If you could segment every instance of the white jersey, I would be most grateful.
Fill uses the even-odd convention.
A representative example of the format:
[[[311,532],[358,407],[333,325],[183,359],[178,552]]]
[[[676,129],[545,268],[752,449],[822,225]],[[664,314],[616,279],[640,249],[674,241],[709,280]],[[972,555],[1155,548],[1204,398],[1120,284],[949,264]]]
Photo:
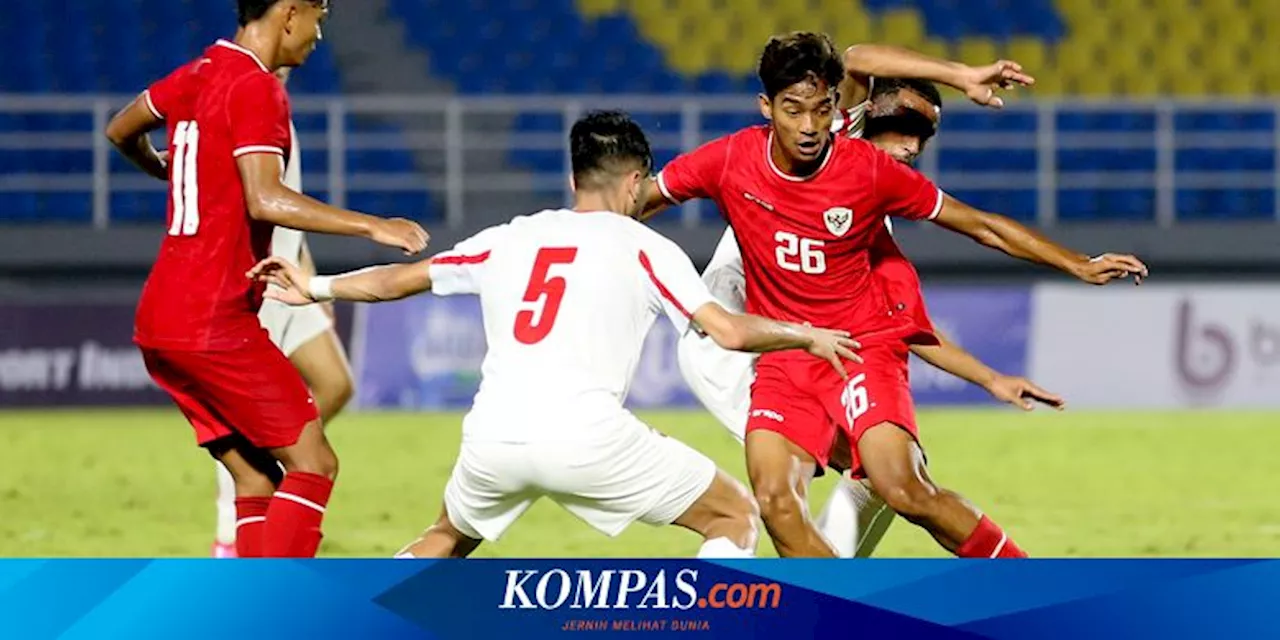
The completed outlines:
[[[272,255],[285,258],[296,264],[300,261],[304,239],[303,232],[280,226],[276,226],[273,234],[271,247]],[[286,163],[284,175],[284,184],[296,192],[303,193],[301,171],[301,153],[297,132],[292,122],[290,122],[291,144],[291,153]]]
[[[647,335],[658,313],[665,313],[680,334],[689,328],[693,312],[714,300],[681,247],[634,219],[607,212],[584,213],[567,210],[548,210],[489,228],[433,259],[430,269],[435,294],[479,294],[487,343],[480,388],[471,411],[464,420],[464,441],[530,442],[591,439],[594,425],[617,424],[629,415],[622,407]]]
[[[754,378],[753,364],[757,355],[726,350],[694,332],[687,332],[681,336],[678,346],[678,363],[685,381],[704,406],[740,441],[744,438],[750,403],[750,388]],[[742,257],[732,227],[725,230],[702,276],[703,280],[718,302],[727,309],[742,313],[745,308],[745,275]],[[861,138],[869,99],[851,109],[839,111],[832,125],[833,134]]]

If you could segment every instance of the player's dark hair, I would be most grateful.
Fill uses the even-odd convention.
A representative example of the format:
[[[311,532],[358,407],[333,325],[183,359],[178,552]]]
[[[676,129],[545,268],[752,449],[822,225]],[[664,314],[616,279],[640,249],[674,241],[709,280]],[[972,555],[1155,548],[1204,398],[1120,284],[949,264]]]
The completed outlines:
[[[575,183],[578,189],[593,189],[605,186],[629,171],[639,170],[649,172],[653,167],[653,159],[649,141],[640,126],[625,113],[620,111],[594,111],[581,118],[573,125],[570,136],[572,168]]]
[[[893,95],[904,89],[915,92],[940,109],[943,105],[943,101],[937,86],[932,82],[927,80],[911,78],[874,78],[871,96],[873,100],[877,97],[885,95]]]
[[[825,34],[810,32],[794,32],[784,35],[776,35],[769,40],[759,61],[758,74],[765,94],[770,100],[792,85],[806,81],[816,82],[823,81],[832,88],[837,87],[844,76],[844,65],[831,39]]]
[[[237,0],[238,25],[243,27],[262,18],[273,7],[278,3],[285,0]],[[313,5],[324,5],[328,3],[328,0],[302,0]]]

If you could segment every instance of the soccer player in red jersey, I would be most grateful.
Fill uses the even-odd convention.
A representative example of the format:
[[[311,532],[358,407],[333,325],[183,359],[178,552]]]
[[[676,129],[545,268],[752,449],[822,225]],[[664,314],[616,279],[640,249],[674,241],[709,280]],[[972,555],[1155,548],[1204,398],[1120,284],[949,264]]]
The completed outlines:
[[[760,61],[762,115],[770,121],[711,142],[672,161],[657,178],[648,209],[701,197],[714,200],[733,227],[743,256],[748,312],[773,318],[852,330],[863,346],[863,362],[850,367],[847,383],[783,354],[758,359],[746,440],[748,471],[767,528],[781,556],[834,557],[834,550],[813,526],[803,499],[811,476],[829,462],[837,434],[849,439],[854,473],[864,473],[894,511],[927,529],[947,549],[967,558],[1023,555],[999,528],[959,496],[932,483],[923,464],[906,376],[909,345],[937,343],[934,337],[870,271],[869,251],[887,216],[933,221],[1012,255],[1063,269],[1089,282],[1102,283],[1132,274],[1146,276],[1146,267],[1134,257],[1108,255],[1097,261],[1061,247],[1030,230],[968,207],[945,195],[927,179],[864,141],[831,135],[840,84],[847,74],[828,37],[811,33],[796,33],[771,39]]]
[[[137,307],[134,336],[154,381],[170,395],[196,431],[197,441],[230,470],[236,486],[238,556],[312,557],[321,542],[321,524],[339,463],[325,436],[314,401],[298,371],[270,340],[257,317],[264,288],[245,279],[245,273],[268,254],[275,225],[306,231],[365,237],[413,254],[425,248],[428,236],[416,222],[383,219],[330,207],[293,191],[283,183],[284,162],[291,152],[288,98],[274,71],[302,64],[317,45],[328,9],[328,0],[238,0],[240,31],[234,42],[219,40],[199,57],[154,84],[112,120],[106,133],[118,149],[146,172],[170,182],[167,232]],[[151,145],[146,134],[162,126],[167,128],[169,151],[160,154]]]

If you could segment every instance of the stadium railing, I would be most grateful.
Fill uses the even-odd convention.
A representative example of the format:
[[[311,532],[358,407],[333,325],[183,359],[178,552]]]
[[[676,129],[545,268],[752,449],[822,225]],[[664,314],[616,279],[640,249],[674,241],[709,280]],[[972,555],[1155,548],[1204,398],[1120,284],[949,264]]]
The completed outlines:
[[[1216,100],[1098,101],[1013,101],[999,114],[956,102],[947,108],[942,134],[922,158],[919,167],[945,187],[973,191],[1034,192],[1034,218],[1045,227],[1059,223],[1059,194],[1065,190],[1150,190],[1154,195],[1154,215],[1146,221],[1166,228],[1178,223],[1178,189],[1240,189],[1266,193],[1265,211],[1252,211],[1253,217],[1280,219],[1280,103],[1263,101],[1224,102]],[[568,125],[589,108],[621,108],[638,115],[648,128],[659,162],[752,119],[756,101],[748,96],[571,96],[433,97],[347,96],[295,98],[293,112],[321,125],[301,128],[302,148],[327,153],[327,165],[319,172],[308,170],[305,180],[309,190],[322,191],[328,200],[342,206],[351,192],[422,193],[443,210],[450,228],[465,224],[468,194],[479,192],[542,193],[567,190],[565,136]],[[83,193],[92,196],[92,225],[102,229],[112,224],[112,193],[161,191],[164,187],[148,178],[113,168],[112,151],[102,134],[112,112],[130,99],[122,96],[40,96],[0,95],[0,119],[9,119],[0,136],[0,154],[58,150],[92,155],[90,171],[42,170],[0,168],[0,193]],[[1150,168],[1060,166],[1063,150],[1101,154],[1141,153],[1152,159]],[[378,171],[349,161],[348,152],[401,150],[417,154],[417,169],[395,172]],[[964,150],[987,154],[1034,155],[1034,161],[1002,169],[939,161],[943,151]],[[1242,167],[1181,161],[1183,150],[1270,155],[1269,160]],[[396,132],[362,130],[351,122],[360,117],[387,119],[420,118],[426,127]],[[34,115],[75,122],[63,129],[31,131],[14,124]],[[502,128],[467,123],[470,117],[525,118],[526,126]],[[510,161],[482,167],[467,166],[472,152],[504,153]],[[684,226],[697,227],[704,216],[696,205],[682,211]],[[552,168],[547,158],[563,159]]]

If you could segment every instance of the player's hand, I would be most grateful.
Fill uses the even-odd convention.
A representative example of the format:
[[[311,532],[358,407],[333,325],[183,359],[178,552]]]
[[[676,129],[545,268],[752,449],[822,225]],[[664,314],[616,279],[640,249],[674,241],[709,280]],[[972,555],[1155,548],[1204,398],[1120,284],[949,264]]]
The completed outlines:
[[[246,275],[252,280],[272,285],[264,294],[265,298],[276,300],[294,306],[303,306],[315,302],[309,292],[311,276],[295,265],[278,256],[273,256],[259,262]]]
[[[430,236],[422,226],[413,221],[401,218],[380,219],[373,227],[370,239],[380,244],[401,249],[407,255],[417,254],[427,247]]]
[[[851,334],[846,331],[839,331],[812,327],[810,323],[805,323],[805,328],[811,339],[810,344],[807,350],[809,354],[824,360],[833,366],[843,379],[847,379],[848,375],[842,360],[847,360],[858,363],[862,363],[863,359],[853,351],[862,347],[860,344],[851,338]]]
[[[1035,84],[1035,78],[1023,72],[1022,66],[1016,62],[1008,60],[999,60],[992,64],[978,67],[970,67],[964,75],[965,79],[961,88],[972,102],[980,105],[998,109],[1004,106],[1003,99],[997,95],[997,90],[1010,89],[1016,86],[1029,86]]]
[[[1107,284],[1113,280],[1126,278],[1132,275],[1135,279],[1135,285],[1140,285],[1144,279],[1149,276],[1149,271],[1146,265],[1134,256],[1130,255],[1106,253],[1093,258],[1078,267],[1076,275],[1079,279],[1090,284],[1101,285]]]
[[[1025,378],[1014,376],[1006,376],[1002,375],[995,378],[986,388],[992,396],[1001,401],[1010,404],[1026,411],[1032,411],[1037,402],[1061,411],[1065,408],[1065,401],[1059,396],[1043,389]]]

